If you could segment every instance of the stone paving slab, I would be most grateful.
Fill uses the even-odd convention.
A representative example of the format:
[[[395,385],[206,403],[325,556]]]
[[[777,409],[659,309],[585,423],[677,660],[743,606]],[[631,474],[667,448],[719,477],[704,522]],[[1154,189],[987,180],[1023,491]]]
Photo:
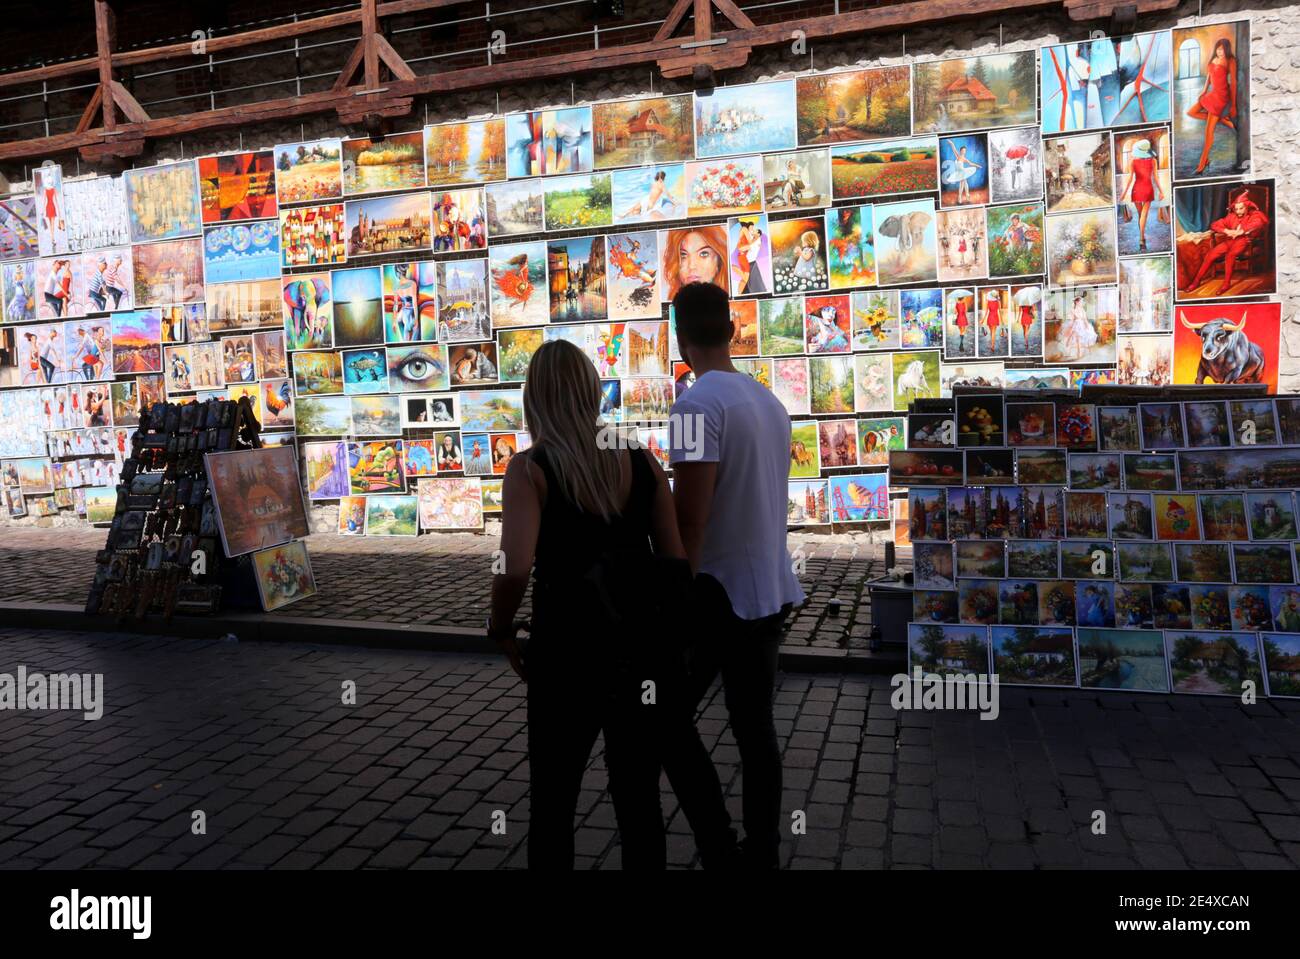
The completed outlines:
[[[528,797],[524,688],[499,658],[98,634],[0,630],[0,671],[103,672],[107,707],[98,722],[65,712],[0,712],[0,868],[379,868],[486,869],[523,867]],[[981,722],[974,713],[895,712],[885,678],[802,674],[781,676],[776,708],[785,768],[784,811],[806,813],[807,833],[786,839],[781,857],[788,868],[1294,868],[1300,864],[1300,703],[1272,700],[1247,707],[1232,698],[1003,689],[1000,718]],[[603,758],[597,752],[584,777],[577,842],[579,868],[618,868],[619,856]],[[743,782],[720,693],[713,690],[698,722],[737,818]],[[693,845],[672,795],[664,791],[673,866],[695,866]],[[344,681],[357,683],[358,705],[341,705]],[[506,835],[494,835],[490,827],[495,811],[506,813]],[[206,813],[206,835],[190,833],[195,810]],[[1097,810],[1106,814],[1106,834],[1091,830]]]
[[[481,628],[488,604],[493,556],[500,536],[489,534],[453,533],[404,538],[348,537],[319,532],[306,539],[319,593],[277,611],[283,616]],[[859,545],[851,537],[790,534],[790,549],[803,558],[801,580],[809,600],[788,621],[786,644],[813,648],[865,650],[870,632],[870,610],[863,582],[883,573],[883,546]],[[94,569],[94,554],[104,546],[104,530],[73,528],[0,528],[0,602],[84,604]],[[836,597],[843,601],[837,614],[829,606]]]

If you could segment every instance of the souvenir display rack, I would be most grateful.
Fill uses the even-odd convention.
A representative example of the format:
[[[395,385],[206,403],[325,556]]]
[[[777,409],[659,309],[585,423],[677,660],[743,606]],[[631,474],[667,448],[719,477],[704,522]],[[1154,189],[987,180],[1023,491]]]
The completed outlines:
[[[237,400],[210,399],[200,403],[179,404],[159,402],[140,412],[140,425],[131,440],[131,454],[122,464],[116,507],[104,549],[96,554],[96,570],[85,608],[89,615],[141,619],[153,612],[169,619],[174,613],[213,614],[222,606],[223,585],[235,564],[222,551],[217,515],[210,492],[204,461],[205,453],[261,447],[260,426],[247,397]]]

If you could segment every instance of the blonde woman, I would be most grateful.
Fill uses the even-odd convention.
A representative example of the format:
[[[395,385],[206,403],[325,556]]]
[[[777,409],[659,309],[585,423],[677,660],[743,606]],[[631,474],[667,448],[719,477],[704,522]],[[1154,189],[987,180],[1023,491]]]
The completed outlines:
[[[532,357],[522,400],[533,445],[512,457],[503,482],[502,548],[506,572],[494,577],[488,632],[502,647],[516,673],[526,682],[530,785],[529,868],[572,869],[576,803],[593,743],[604,732],[609,783],[619,827],[624,869],[665,869],[666,845],[659,798],[660,759],[666,749],[703,758],[689,781],[673,782],[698,836],[723,834],[730,826],[716,775],[687,710],[675,708],[670,656],[659,662],[672,640],[650,626],[657,613],[644,609],[644,630],[631,623],[613,627],[603,602],[619,583],[635,583],[640,591],[651,586],[642,580],[656,556],[680,561],[679,596],[690,581],[667,479],[649,451],[613,442],[598,421],[601,393],[594,364],[567,340],[544,343]],[[525,650],[516,641],[514,622],[532,572],[532,631]],[[641,685],[648,676],[658,680],[658,707],[649,709],[641,703]]]

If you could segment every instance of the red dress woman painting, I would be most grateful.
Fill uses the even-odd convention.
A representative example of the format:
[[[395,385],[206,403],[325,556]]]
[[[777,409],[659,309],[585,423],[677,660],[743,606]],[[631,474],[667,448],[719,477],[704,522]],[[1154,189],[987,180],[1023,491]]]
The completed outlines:
[[[1026,349],[1028,351],[1029,339],[1029,335],[1034,323],[1034,316],[1033,307],[1029,304],[1025,303],[1020,305],[1019,314],[1019,324],[1022,328]]]
[[[1190,118],[1206,121],[1205,141],[1199,163],[1193,175],[1202,175],[1207,167],[1217,125],[1222,124],[1236,131],[1235,120],[1238,114],[1237,95],[1237,61],[1233,54],[1231,41],[1222,37],[1215,44],[1212,56],[1206,67],[1206,84],[1198,100],[1187,113]]]
[[[989,330],[991,348],[996,350],[998,339],[998,330],[1001,324],[1001,305],[998,291],[990,291],[986,296],[984,308],[985,322]]]
[[[1157,197],[1163,202],[1166,198],[1163,184],[1157,175],[1158,167],[1158,157],[1149,139],[1143,138],[1134,143],[1130,154],[1129,173],[1120,201],[1132,203],[1137,208],[1139,219],[1139,252],[1147,252],[1146,230],[1151,208]]]
[[[958,298],[955,303],[954,307],[955,313],[955,324],[963,341],[969,325],[968,308],[967,304],[964,298]]]

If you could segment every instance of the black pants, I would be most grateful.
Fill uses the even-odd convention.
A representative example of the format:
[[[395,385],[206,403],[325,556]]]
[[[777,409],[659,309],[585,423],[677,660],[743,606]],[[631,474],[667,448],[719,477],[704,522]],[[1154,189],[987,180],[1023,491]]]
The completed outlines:
[[[638,671],[610,661],[610,637],[599,643],[538,631],[528,643],[525,655],[530,773],[530,823],[527,844],[529,869],[568,870],[573,868],[576,807],[583,774],[598,735],[603,731],[610,792],[619,828],[624,870],[654,870],[666,868],[666,842],[659,795],[660,753],[653,722],[656,707],[644,704]]]
[[[688,698],[696,705],[720,673],[730,722],[740,755],[744,785],[742,805],[745,833],[744,856],[748,866],[765,869],[778,868],[783,774],[773,715],[773,700],[782,627],[790,607],[762,619],[744,620],[735,615],[722,584],[709,575],[696,576],[693,602],[698,630],[688,656]],[[689,758],[677,757],[669,774],[689,775]]]

